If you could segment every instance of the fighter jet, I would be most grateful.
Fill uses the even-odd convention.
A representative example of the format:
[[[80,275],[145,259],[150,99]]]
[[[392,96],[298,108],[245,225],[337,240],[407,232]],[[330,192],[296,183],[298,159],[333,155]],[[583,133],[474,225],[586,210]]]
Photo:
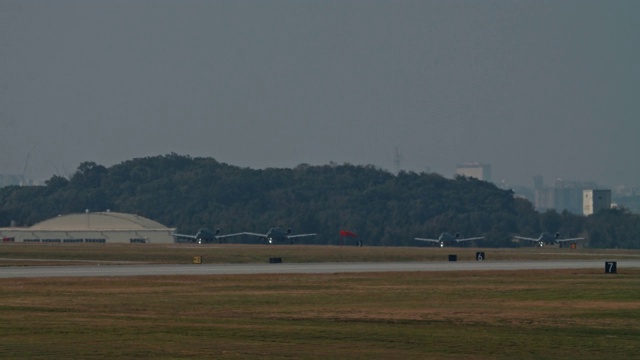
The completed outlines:
[[[560,239],[560,233],[556,233],[555,236],[552,235],[548,232],[544,232],[537,238],[531,238],[519,236],[514,236],[515,239],[536,242],[538,246],[551,245],[559,244],[561,246],[567,242],[573,242],[583,240],[586,238],[582,237],[572,238]]]
[[[218,229],[214,232],[206,228],[200,228],[195,235],[180,234],[174,233],[171,235],[178,239],[180,238],[187,239],[186,242],[191,242],[201,244],[217,242],[222,243],[225,238],[241,235],[244,233],[240,233],[228,234],[220,235],[220,229]],[[176,242],[181,242],[180,240]]]
[[[462,242],[485,239],[484,237],[460,238],[460,233],[451,234],[447,232],[443,232],[437,239],[421,238],[414,238],[415,240],[428,242],[439,243],[440,248],[441,247],[453,245]]]
[[[260,238],[260,240],[268,242],[270,244],[277,242],[283,242],[288,241],[292,244],[296,238],[313,236],[317,235],[316,233],[302,234],[292,234],[292,230],[293,229],[289,228],[285,231],[277,226],[276,228],[272,228],[265,234],[249,232],[242,233],[246,235],[256,236]]]

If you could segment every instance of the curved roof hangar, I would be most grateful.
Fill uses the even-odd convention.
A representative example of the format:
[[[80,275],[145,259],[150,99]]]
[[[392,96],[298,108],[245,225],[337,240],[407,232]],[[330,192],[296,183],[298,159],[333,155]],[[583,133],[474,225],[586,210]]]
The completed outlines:
[[[75,214],[62,215],[42,221],[30,227],[30,230],[59,231],[82,230],[99,230],[103,231],[110,230],[149,230],[170,229],[165,226],[157,222],[137,215],[108,211],[106,212],[91,212]]]

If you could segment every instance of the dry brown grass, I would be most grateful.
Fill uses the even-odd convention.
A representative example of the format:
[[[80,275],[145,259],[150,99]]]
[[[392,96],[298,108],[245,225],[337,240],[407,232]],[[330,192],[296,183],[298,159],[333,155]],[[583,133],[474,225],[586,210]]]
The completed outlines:
[[[640,326],[640,270],[620,269],[617,275],[608,275],[596,270],[372,273],[368,274],[179,276],[111,278],[0,279],[0,352],[6,359],[61,358],[104,359],[109,358],[151,358],[180,359],[197,357],[234,359],[259,358],[335,358],[370,359],[425,358],[444,359],[633,358],[639,350]]]
[[[185,244],[17,244],[0,244],[0,266],[60,265],[91,264],[98,262],[102,264],[133,263],[169,263],[174,264],[191,263],[193,256],[202,256],[203,263],[254,263],[267,262],[270,257],[280,257],[289,263],[324,262],[351,262],[416,261],[448,261],[448,254],[456,254],[459,260],[474,260],[477,251],[484,251],[487,261],[506,260],[559,260],[563,259],[580,260],[610,260],[610,257],[640,259],[640,250],[600,250],[579,248],[575,249],[551,247],[532,247],[512,249],[448,248],[426,247],[371,247],[299,245],[250,245],[228,244],[197,245]]]

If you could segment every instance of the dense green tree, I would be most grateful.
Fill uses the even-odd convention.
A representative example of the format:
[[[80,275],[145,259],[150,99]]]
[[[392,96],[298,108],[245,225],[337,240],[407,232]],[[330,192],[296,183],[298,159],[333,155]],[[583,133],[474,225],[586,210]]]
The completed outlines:
[[[517,246],[511,240],[514,234],[535,236],[542,231],[560,232],[564,235],[588,237],[592,247],[639,247],[640,222],[638,216],[623,210],[604,211],[588,217],[552,211],[537,213],[529,201],[514,197],[513,192],[499,189],[492,184],[467,177],[448,179],[434,173],[419,173],[403,171],[395,175],[375,167],[331,164],[320,166],[301,164],[292,169],[248,169],[221,163],[211,158],[193,158],[172,153],[168,155],[133,159],[107,168],[92,162],[83,162],[69,179],[55,175],[42,186],[7,187],[0,189],[0,226],[9,226],[12,221],[21,226],[27,226],[57,215],[76,212],[109,210],[139,214],[185,232],[194,232],[201,227],[219,228],[229,232],[249,231],[263,232],[274,226],[291,227],[298,232],[318,232],[318,236],[304,242],[323,244],[338,244],[338,230],[345,228],[355,231],[366,244],[425,246],[413,240],[414,237],[437,237],[442,231],[457,232],[468,236],[484,235],[486,240],[479,242],[480,246]]]

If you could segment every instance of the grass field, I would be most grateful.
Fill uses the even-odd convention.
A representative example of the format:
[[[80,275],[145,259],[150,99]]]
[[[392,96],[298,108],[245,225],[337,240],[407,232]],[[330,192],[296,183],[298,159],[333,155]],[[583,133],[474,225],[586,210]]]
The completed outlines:
[[[498,249],[419,247],[371,247],[299,245],[247,245],[227,244],[205,245],[177,244],[1,244],[0,249],[0,266],[19,265],[62,265],[96,263],[113,264],[124,262],[147,263],[169,263],[174,264],[191,263],[193,256],[202,256],[203,263],[254,263],[267,262],[270,257],[281,257],[285,261],[291,263],[322,262],[372,262],[395,261],[447,261],[449,254],[456,254],[459,260],[475,260],[475,252],[480,251],[485,252],[486,260],[560,260],[564,259],[579,260],[611,260],[610,257],[640,259],[640,250],[615,250],[577,249],[550,247],[531,247],[512,249]]]
[[[171,359],[203,358],[210,359],[626,359],[636,359],[640,350],[640,269],[618,269],[618,274],[604,274],[603,270],[371,273],[364,274],[181,276],[114,278],[0,279],[0,356],[4,359],[123,359],[138,358]],[[389,257],[410,260],[434,258],[437,262],[453,251],[460,257],[475,254],[476,249],[415,249],[291,247],[254,248],[228,245],[223,247],[196,248],[206,262],[224,262],[215,255],[228,250],[231,262],[260,261],[275,255],[294,261],[335,261],[330,254],[355,262],[365,252],[376,261],[388,261]],[[0,246],[0,256],[30,265],[25,258],[58,259],[67,252],[66,260],[169,262],[179,262],[196,250],[184,247],[116,247],[16,246]],[[536,258],[553,259],[553,251],[559,257],[610,258],[614,253],[544,249],[484,249],[489,259]],[[615,256],[638,257],[638,252],[617,252]]]

